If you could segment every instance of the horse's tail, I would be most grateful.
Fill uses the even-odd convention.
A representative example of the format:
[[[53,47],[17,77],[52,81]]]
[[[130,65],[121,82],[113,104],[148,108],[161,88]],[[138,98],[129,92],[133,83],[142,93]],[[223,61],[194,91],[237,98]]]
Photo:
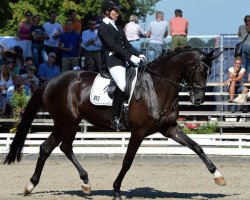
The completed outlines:
[[[42,106],[43,105],[42,98],[43,93],[47,85],[47,82],[44,82],[33,94],[26,107],[21,120],[17,127],[17,131],[11,145],[10,144],[10,149],[8,154],[4,160],[4,164],[9,164],[14,163],[16,159],[18,163],[19,161],[20,163],[22,156],[22,152],[23,146],[31,125],[37,113]]]

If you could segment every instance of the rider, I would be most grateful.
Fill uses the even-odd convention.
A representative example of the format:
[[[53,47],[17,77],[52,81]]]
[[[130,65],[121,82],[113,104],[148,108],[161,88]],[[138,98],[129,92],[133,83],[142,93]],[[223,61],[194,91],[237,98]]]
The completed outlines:
[[[98,35],[103,45],[103,49],[105,53],[105,64],[109,71],[112,77],[117,85],[113,101],[112,118],[111,123],[111,127],[117,130],[117,131],[125,129],[124,125],[120,121],[121,111],[123,106],[124,100],[124,93],[126,85],[126,70],[127,62],[132,64],[136,66],[139,66],[140,61],[145,59],[145,56],[139,53],[128,41],[122,28],[115,24],[119,15],[120,11],[117,4],[110,0],[104,0],[102,4],[102,11],[105,16],[103,20],[98,29]]]

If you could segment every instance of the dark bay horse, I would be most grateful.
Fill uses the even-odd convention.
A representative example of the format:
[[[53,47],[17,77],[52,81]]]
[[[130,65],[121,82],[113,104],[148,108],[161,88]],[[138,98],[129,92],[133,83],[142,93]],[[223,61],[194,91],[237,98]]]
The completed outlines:
[[[213,174],[215,182],[220,185],[226,185],[224,178],[207,156],[199,145],[182,132],[177,124],[178,112],[178,93],[180,85],[183,85],[190,90],[190,101],[194,104],[198,105],[204,102],[206,83],[212,66],[211,62],[219,56],[212,51],[209,53],[205,53],[196,49],[183,49],[167,54],[163,55],[148,65],[139,82],[139,90],[135,91],[129,106],[130,112],[129,116],[131,136],[125,157],[120,172],[113,185],[114,191],[114,199],[118,200],[122,199],[120,191],[121,183],[132,163],[137,151],[145,137],[158,132],[167,137],[191,149],[198,155],[208,168],[209,172]],[[21,160],[22,149],[31,124],[35,117],[37,112],[43,107],[47,109],[54,121],[54,127],[52,133],[40,146],[40,152],[35,171],[28,184],[25,188],[24,194],[29,194],[38,183],[46,160],[54,149],[60,144],[60,149],[74,165],[78,171],[83,182],[82,188],[85,193],[89,194],[91,190],[87,172],[85,171],[77,160],[73,152],[72,144],[76,134],[79,123],[84,119],[96,126],[107,129],[110,129],[111,113],[111,108],[104,106],[96,106],[90,103],[90,89],[97,74],[92,72],[74,71],[69,71],[40,86],[32,96],[26,108],[10,148],[9,152],[4,161],[4,163],[10,164]]]

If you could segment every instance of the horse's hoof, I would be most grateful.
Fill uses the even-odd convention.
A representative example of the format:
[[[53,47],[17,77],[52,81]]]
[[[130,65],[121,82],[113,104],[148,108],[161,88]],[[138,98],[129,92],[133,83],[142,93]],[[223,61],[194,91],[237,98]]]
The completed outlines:
[[[92,185],[88,184],[83,183],[82,186],[82,191],[86,194],[90,194],[91,192],[91,186]]]
[[[34,189],[35,187],[33,183],[29,183],[29,184],[25,186],[23,193],[24,196],[26,196],[30,194]]]
[[[30,194],[30,193],[27,188],[26,186],[24,189],[24,194],[22,195],[26,196]]]
[[[224,177],[220,177],[218,178],[214,178],[214,180],[216,184],[221,186],[225,186],[226,184]]]
[[[32,183],[28,183],[30,184],[28,185],[24,188],[24,196],[26,196],[30,194],[33,190],[34,189],[34,185]]]

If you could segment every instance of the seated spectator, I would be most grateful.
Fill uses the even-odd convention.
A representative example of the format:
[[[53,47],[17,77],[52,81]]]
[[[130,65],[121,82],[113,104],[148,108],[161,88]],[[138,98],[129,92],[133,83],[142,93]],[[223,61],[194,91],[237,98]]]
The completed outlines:
[[[33,66],[31,66],[27,69],[27,73],[25,74],[19,75],[23,78],[25,85],[28,85],[29,86],[32,93],[34,92],[39,85],[39,80],[35,75],[36,70],[35,66],[31,65]]]
[[[7,57],[11,56],[15,54],[14,47],[17,46],[17,39],[15,38],[2,37],[1,39],[0,37],[0,53],[2,57],[1,63],[0,64],[1,64],[4,62],[4,58],[6,61]]]
[[[11,76],[10,74],[10,70],[7,64],[3,64],[1,68],[0,86],[0,90],[1,94],[6,96],[7,91],[10,86],[13,85],[13,81]]]
[[[8,88],[13,85],[13,82],[10,73],[8,65],[4,63],[1,67],[0,85],[0,113],[1,117],[6,117],[6,110],[7,104],[6,97]]]
[[[6,62],[7,62],[10,72],[10,74],[12,78],[12,79],[17,75],[19,74],[19,67],[18,67],[16,62],[16,58],[12,57],[8,57],[10,58],[7,58]]]
[[[0,55],[1,59],[0,60],[0,64],[1,64],[6,61],[6,59],[10,57],[14,57],[17,61],[17,64],[19,67],[23,65],[24,64],[23,55],[22,57],[23,51],[21,47],[17,45],[17,39],[15,38],[8,38],[2,37],[4,38],[0,38]]]
[[[26,57],[25,60],[25,64],[21,67],[19,71],[19,75],[26,74],[27,73],[27,69],[32,66],[34,66],[33,63],[34,62],[32,57]]]
[[[248,89],[243,85],[243,79],[246,73],[246,71],[245,69],[241,67],[242,63],[241,57],[236,57],[234,60],[234,66],[229,68],[228,72],[229,80],[228,79],[229,89],[230,98],[228,101],[229,103],[233,103],[234,101],[234,96],[235,94],[239,94]]]
[[[39,80],[40,78],[40,83],[44,82],[45,81],[49,80],[56,76],[60,74],[60,70],[59,66],[55,65],[56,59],[56,54],[54,52],[50,52],[48,58],[48,62],[42,63],[39,67],[38,74]]]

